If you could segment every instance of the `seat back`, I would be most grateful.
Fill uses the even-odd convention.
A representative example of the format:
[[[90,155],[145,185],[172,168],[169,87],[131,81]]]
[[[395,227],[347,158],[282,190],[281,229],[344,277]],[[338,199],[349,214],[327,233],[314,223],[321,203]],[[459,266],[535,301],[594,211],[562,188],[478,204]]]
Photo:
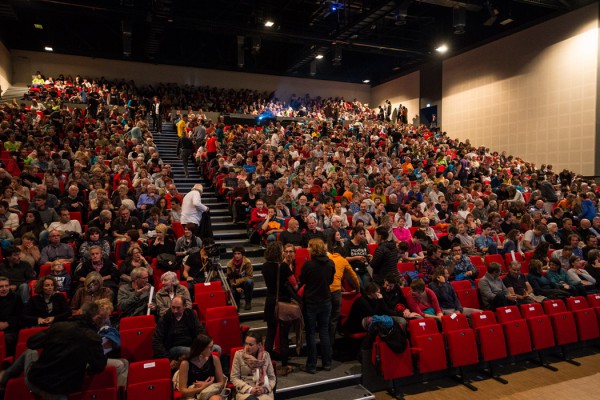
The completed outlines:
[[[161,400],[168,400],[173,398],[173,384],[171,378],[159,379],[132,384],[127,384],[127,399]]]
[[[547,315],[562,313],[567,311],[565,304],[562,301],[558,300],[547,300],[543,302],[544,309]]]
[[[469,256],[469,258],[472,264],[477,267],[477,266],[481,266],[485,265],[483,260],[481,256],[475,255],[473,256]]]
[[[122,331],[133,329],[150,327],[154,328],[156,325],[155,317],[152,315],[143,315],[141,316],[125,317],[120,320],[119,330]]]
[[[383,375],[384,380],[390,380],[410,376],[414,373],[410,346],[407,345],[405,351],[400,354],[394,352],[389,347],[378,335],[373,344],[371,360],[377,371]]]
[[[401,262],[397,264],[397,268],[400,273],[403,274],[407,272],[415,271],[415,264],[412,262]]]
[[[221,281],[211,281],[213,282],[203,283],[196,283],[194,286],[194,292],[195,294],[203,292],[212,292],[223,291],[223,289]]]
[[[195,298],[194,303],[198,308],[199,318],[203,322],[206,318],[206,310],[210,308],[217,307],[222,307],[227,306],[227,297],[225,291],[218,291],[216,292],[205,292],[195,293]]]
[[[219,307],[213,307],[206,309],[206,320],[213,319],[218,319],[222,317],[237,317],[238,315],[237,310],[235,306],[223,306]]]
[[[531,318],[541,316],[545,316],[545,314],[542,305],[538,303],[533,303],[529,304],[524,304],[520,305],[521,314],[522,314],[524,318]]]
[[[171,372],[170,361],[166,358],[162,358],[160,359],[156,359],[138,362],[134,362],[129,365],[128,376],[128,386],[131,384],[135,384],[143,382],[153,381],[163,379],[171,379]]]
[[[519,310],[517,306],[508,306],[506,307],[500,307],[496,309],[496,314],[497,318],[500,323],[505,323],[510,321],[521,320],[522,318],[520,314]]]
[[[582,310],[590,308],[590,307],[587,302],[585,297],[581,296],[578,296],[574,297],[570,297],[566,299],[566,303],[568,311],[573,311]]]
[[[10,379],[7,383],[5,390],[4,398],[7,399],[30,400],[37,400],[41,398],[32,393],[29,389],[25,383],[24,377],[21,377]]]
[[[376,249],[377,249],[378,245],[377,243],[372,243],[367,245],[368,253],[372,255],[374,254]]]
[[[310,260],[310,255],[307,248],[297,248],[296,250],[295,261],[295,269],[294,273],[297,279],[300,275],[301,274],[302,268],[306,261]]]
[[[464,282],[468,287],[464,289],[454,289],[460,302],[463,307],[481,309],[477,289],[472,287],[470,281],[458,281],[460,282]]]
[[[121,356],[131,362],[150,360],[154,358],[152,346],[152,338],[154,330],[154,327],[145,327],[143,328],[139,328],[121,331]]]
[[[489,311],[483,311],[483,312],[471,314],[471,320],[479,340],[479,350],[482,357],[483,361],[490,361],[504,358],[507,356],[506,341],[502,326],[497,323],[493,312]]]
[[[454,314],[450,315],[444,315],[442,318],[442,329],[444,333],[450,333],[448,332],[458,331],[466,329],[470,329],[468,321],[464,314]]]
[[[422,319],[414,319],[409,321],[409,329],[411,341],[412,343],[416,337],[431,334],[439,334],[438,326],[435,320],[430,318],[424,318]]]
[[[207,319],[205,327],[208,335],[216,339],[216,340],[222,349],[222,354],[229,354],[232,348],[241,346],[242,338],[238,316],[236,315],[235,317],[231,316],[217,319]]]
[[[49,327],[35,327],[33,328],[29,328],[20,330],[19,333],[16,347],[15,356],[15,361],[27,348],[27,342],[29,338],[33,335],[46,329]]]
[[[69,400],[117,400],[118,396],[118,390],[116,368],[113,366],[107,366],[103,371],[97,374],[89,375],[85,377],[81,392],[74,393],[69,396]]]
[[[588,294],[587,297],[588,304],[592,307],[600,307],[600,294]]]
[[[72,220],[76,220],[79,221],[80,225],[83,226],[83,224],[81,212],[76,211],[72,211],[70,212],[69,212],[71,221]]]
[[[180,222],[173,222],[171,225],[171,227],[176,238],[178,239],[184,235],[184,228]]]

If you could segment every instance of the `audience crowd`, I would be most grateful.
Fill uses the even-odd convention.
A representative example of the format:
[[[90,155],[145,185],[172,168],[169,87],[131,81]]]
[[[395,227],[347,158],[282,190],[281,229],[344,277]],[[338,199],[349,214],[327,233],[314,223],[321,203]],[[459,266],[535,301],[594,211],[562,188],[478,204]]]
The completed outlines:
[[[319,332],[323,369],[330,369],[336,333],[369,331],[374,315],[386,315],[402,327],[412,318],[440,318],[443,314],[477,312],[461,305],[450,282],[463,280],[479,290],[483,309],[598,292],[600,285],[600,218],[596,184],[570,171],[555,172],[552,166],[536,164],[455,139],[435,128],[407,123],[408,110],[400,104],[394,111],[389,101],[374,110],[356,101],[293,96],[285,102],[268,93],[166,84],[136,87],[134,81],[35,76],[29,94],[32,104],[5,103],[0,108],[0,139],[2,146],[0,177],[0,243],[3,259],[0,269],[0,329],[5,335],[8,355],[14,354],[19,329],[77,318],[86,304],[103,299],[123,317],[153,313],[159,319],[152,346],[157,357],[169,356],[175,369],[180,357],[192,352],[183,364],[218,347],[219,338],[196,341],[203,329],[192,309],[193,285],[210,277],[212,239],[198,236],[197,224],[185,222],[185,203],[175,184],[171,166],[162,161],[147,120],[151,115],[158,135],[163,118],[176,125],[182,154],[189,144],[196,166],[228,202],[235,221],[247,223],[250,242],[266,248],[263,272],[267,289],[266,313],[268,332],[264,350],[255,336],[247,338],[248,354],[240,354],[236,372],[253,369],[249,354],[273,353],[277,329],[284,344],[292,324],[273,321],[276,300],[303,301],[309,359],[305,371],[316,373],[316,336]],[[235,247],[226,272],[238,306],[242,300],[250,311],[254,286],[252,262],[245,254],[251,247]],[[285,126],[276,121],[261,127],[234,125],[207,120],[204,111],[301,117]],[[345,319],[339,318],[343,292],[362,293]],[[284,347],[279,353],[281,376],[291,372]],[[483,268],[484,256],[501,256]],[[264,393],[248,388],[260,399],[271,390],[266,385]],[[183,235],[172,234],[178,223]],[[527,258],[528,274],[520,273]],[[236,386],[251,387],[240,379]],[[217,358],[211,368],[221,368]]]

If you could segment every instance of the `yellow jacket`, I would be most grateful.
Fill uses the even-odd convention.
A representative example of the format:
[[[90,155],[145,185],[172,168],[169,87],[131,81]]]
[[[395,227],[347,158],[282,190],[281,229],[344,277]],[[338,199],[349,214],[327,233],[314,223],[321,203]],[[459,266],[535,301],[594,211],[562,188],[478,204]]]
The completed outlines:
[[[360,284],[356,274],[345,257],[337,253],[328,253],[328,257],[334,262],[335,266],[335,273],[333,282],[330,286],[330,291],[334,292],[338,291],[342,289],[342,280],[346,274],[352,281],[353,279],[356,288],[360,288]]]

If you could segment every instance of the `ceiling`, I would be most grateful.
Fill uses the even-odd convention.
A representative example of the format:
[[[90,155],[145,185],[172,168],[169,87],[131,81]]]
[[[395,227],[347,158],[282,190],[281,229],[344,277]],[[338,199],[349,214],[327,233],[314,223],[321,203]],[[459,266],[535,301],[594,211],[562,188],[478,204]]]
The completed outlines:
[[[368,81],[373,86],[415,70],[441,56],[434,49],[445,42],[449,49],[445,57],[462,52],[594,2],[590,0],[343,0],[334,1],[316,0],[226,0],[217,1],[195,0],[4,0],[0,6],[0,40],[10,49],[42,51],[45,46],[51,46],[56,53],[167,64],[354,82]],[[267,21],[275,22],[271,28],[264,25]],[[33,24],[40,24],[44,29],[36,28]],[[323,59],[314,59],[319,53]]]

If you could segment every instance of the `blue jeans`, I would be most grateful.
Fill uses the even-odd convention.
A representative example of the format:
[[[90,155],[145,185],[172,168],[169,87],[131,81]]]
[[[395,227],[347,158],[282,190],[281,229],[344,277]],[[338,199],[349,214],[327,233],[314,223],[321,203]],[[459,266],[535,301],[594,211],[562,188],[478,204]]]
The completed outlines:
[[[363,273],[365,274],[357,274],[358,280],[359,278],[360,288],[362,290],[364,290],[366,287],[371,281],[371,277],[368,272]]]
[[[331,301],[326,302],[318,304],[309,304],[305,305],[305,323],[307,347],[307,363],[306,365],[308,370],[315,370],[317,362],[316,333],[318,328],[323,367],[331,366],[332,352],[329,333],[331,310]]]

